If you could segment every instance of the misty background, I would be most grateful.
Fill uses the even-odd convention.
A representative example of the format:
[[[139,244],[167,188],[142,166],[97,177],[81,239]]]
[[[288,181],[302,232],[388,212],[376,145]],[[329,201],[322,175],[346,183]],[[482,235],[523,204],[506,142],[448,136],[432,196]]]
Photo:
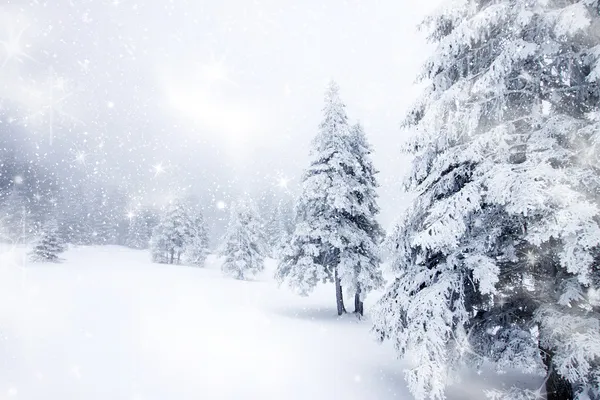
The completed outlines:
[[[226,216],[227,203],[246,191],[256,198],[292,196],[297,192],[302,172],[308,165],[310,142],[318,130],[326,83],[332,78],[338,82],[351,122],[361,121],[374,148],[374,163],[379,170],[381,222],[388,229],[408,201],[400,184],[409,160],[400,149],[405,134],[399,124],[419,90],[413,83],[429,48],[415,27],[438,1],[285,1],[209,1],[177,0],[149,2],[122,0],[7,1],[0,8],[0,162],[12,159],[17,167],[0,174],[5,187],[27,178],[27,165],[34,163],[59,181],[62,191],[83,183],[111,184],[127,195],[131,210],[146,204],[159,205],[182,195],[196,195],[214,229]]]

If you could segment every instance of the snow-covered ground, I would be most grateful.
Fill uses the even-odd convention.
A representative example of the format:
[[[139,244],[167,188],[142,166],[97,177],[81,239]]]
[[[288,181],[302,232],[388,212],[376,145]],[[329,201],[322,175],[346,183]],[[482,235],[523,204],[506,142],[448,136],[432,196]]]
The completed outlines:
[[[331,287],[322,287],[310,298],[297,297],[271,280],[274,263],[270,262],[264,276],[253,282],[236,281],[221,276],[218,260],[211,257],[206,268],[150,264],[147,252],[108,246],[93,248],[75,248],[65,253],[63,264],[31,264],[24,260],[22,249],[0,251],[0,399],[64,400],[165,399],[411,399],[402,378],[402,363],[396,359],[390,345],[375,342],[369,332],[369,320],[358,321],[353,315],[336,317]],[[482,398],[481,385],[470,380],[468,385],[456,385],[451,391],[451,399]]]

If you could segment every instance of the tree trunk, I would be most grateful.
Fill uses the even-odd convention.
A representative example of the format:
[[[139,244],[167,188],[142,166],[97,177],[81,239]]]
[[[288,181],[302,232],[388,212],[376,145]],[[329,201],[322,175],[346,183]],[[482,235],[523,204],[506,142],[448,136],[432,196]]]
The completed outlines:
[[[557,373],[552,363],[553,354],[550,350],[542,349],[544,353],[543,357],[544,363],[547,369],[547,374],[545,383],[547,400],[573,400],[573,389],[571,384],[565,379]]]
[[[173,264],[174,260],[174,250],[171,250],[170,253],[170,261],[169,259],[168,264]]]
[[[361,289],[358,285],[356,290],[355,297],[355,310],[354,312],[360,316],[364,316],[364,305],[360,298],[361,293]]]
[[[335,266],[334,277],[335,275],[336,297],[337,309],[338,315],[341,315],[346,312],[344,305],[342,289],[340,281],[338,274],[338,270]]]

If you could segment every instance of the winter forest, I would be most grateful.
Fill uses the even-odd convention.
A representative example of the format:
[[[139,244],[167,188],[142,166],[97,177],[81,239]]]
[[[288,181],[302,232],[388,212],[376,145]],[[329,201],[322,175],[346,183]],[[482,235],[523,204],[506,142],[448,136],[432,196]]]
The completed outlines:
[[[600,400],[600,4],[599,0],[348,0],[166,1],[103,0],[7,1],[0,5],[0,399],[378,399]]]

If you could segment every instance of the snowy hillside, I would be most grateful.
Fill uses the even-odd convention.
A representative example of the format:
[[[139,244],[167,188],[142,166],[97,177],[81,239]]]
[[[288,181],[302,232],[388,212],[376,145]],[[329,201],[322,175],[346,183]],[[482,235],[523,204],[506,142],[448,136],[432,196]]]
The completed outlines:
[[[401,374],[401,365],[387,346],[377,344],[369,333],[371,323],[349,315],[338,318],[331,300],[332,286],[321,287],[311,298],[300,298],[277,286],[269,277],[274,266],[271,260],[263,277],[256,281],[240,281],[224,278],[214,257],[209,257],[206,268],[151,264],[147,252],[113,246],[73,248],[65,254],[63,264],[23,264],[22,248],[11,251],[5,247],[1,257],[0,348],[0,398],[61,400],[80,399],[128,399],[132,400],[173,399],[410,399]],[[451,398],[480,398],[481,392],[470,382],[469,388],[455,387]]]

